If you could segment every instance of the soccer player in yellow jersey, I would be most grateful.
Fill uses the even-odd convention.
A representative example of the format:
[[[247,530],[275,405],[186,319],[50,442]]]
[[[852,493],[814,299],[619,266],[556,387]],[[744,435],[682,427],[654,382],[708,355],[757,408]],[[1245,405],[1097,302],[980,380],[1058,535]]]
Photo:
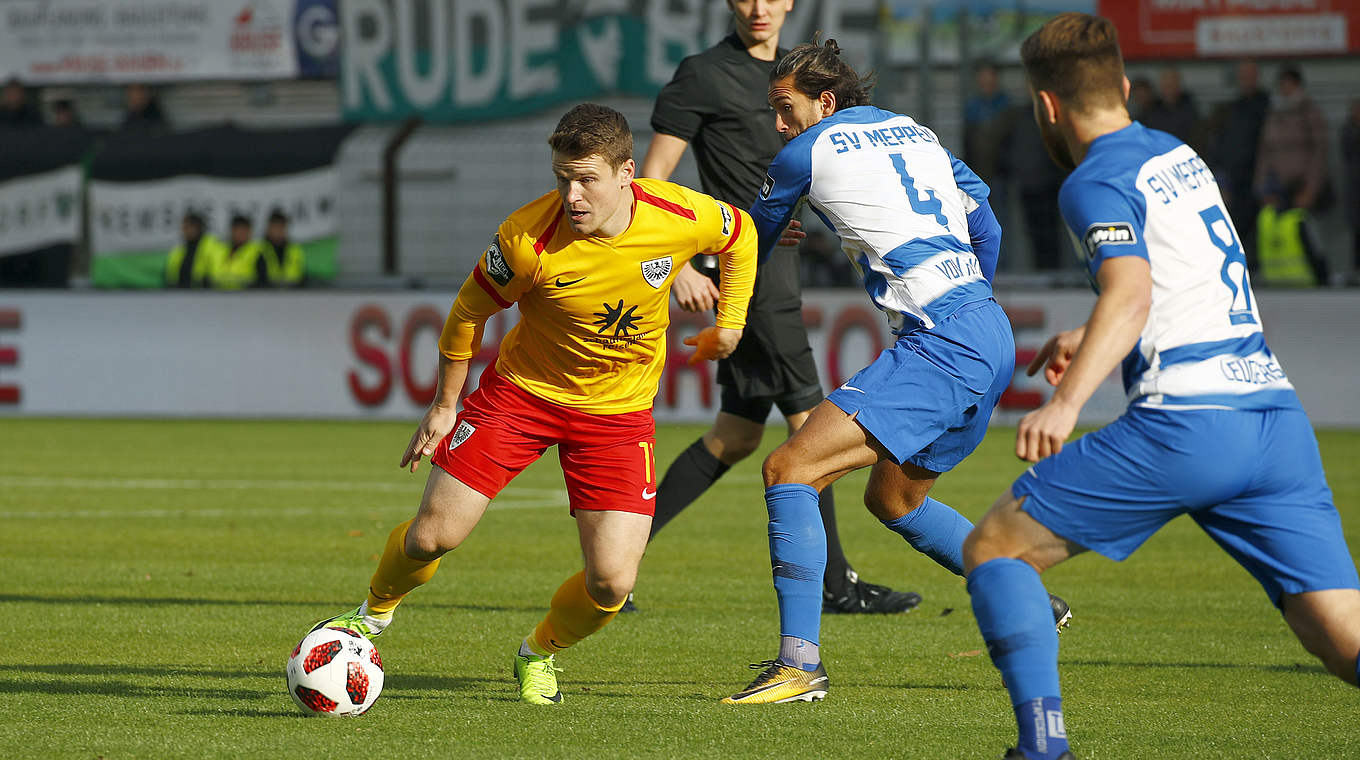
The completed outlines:
[[[342,627],[370,637],[380,634],[405,594],[432,578],[442,555],[462,544],[500,489],[551,446],[556,444],[584,557],[584,569],[565,581],[552,597],[547,615],[523,641],[514,661],[522,701],[540,705],[561,702],[552,656],[608,624],[631,592],[649,533],[656,491],[652,407],[665,359],[669,291],[675,274],[696,254],[718,254],[723,276],[716,323],[685,342],[696,347],[692,361],[727,357],[740,339],[756,269],[756,235],[748,213],[711,197],[665,181],[634,178],[631,133],[622,114],[597,104],[583,104],[566,113],[549,139],[557,188],[507,217],[458,294],[440,338],[439,381],[435,397],[403,455],[401,465],[414,471],[422,456],[433,463],[418,513],[391,532],[362,606],[316,625]],[[482,373],[478,389],[456,407],[487,318],[516,303],[522,318],[502,341],[497,361]]]

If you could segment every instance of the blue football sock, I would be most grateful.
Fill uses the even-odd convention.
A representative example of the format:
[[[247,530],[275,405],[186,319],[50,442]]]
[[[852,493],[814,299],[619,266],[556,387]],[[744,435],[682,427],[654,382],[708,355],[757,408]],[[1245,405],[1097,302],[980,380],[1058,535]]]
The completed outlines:
[[[779,606],[781,635],[795,637],[814,644],[819,643],[819,634],[823,578],[826,561],[826,539],[818,505],[818,492],[806,484],[780,484],[766,487],[766,500],[769,517],[768,532],[773,578]]]
[[[1360,686],[1360,658],[1357,658],[1356,668],[1357,682],[1357,686]]]
[[[889,521],[882,521],[885,526],[902,536],[916,549],[957,575],[963,575],[962,544],[973,527],[972,523],[952,508],[934,499],[927,497],[923,504],[902,517]]]
[[[1016,712],[1021,751],[1034,760],[1056,758],[1068,748],[1061,708],[1061,697],[1057,667],[1058,640],[1048,595],[1037,573],[1029,564],[1016,559],[998,558],[979,565],[968,576],[967,585],[976,619],[993,663],[1001,672]]]

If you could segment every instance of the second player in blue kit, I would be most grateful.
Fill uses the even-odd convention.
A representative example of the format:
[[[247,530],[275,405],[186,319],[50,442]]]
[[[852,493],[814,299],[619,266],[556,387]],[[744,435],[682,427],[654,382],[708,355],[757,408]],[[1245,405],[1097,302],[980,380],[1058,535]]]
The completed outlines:
[[[1195,151],[1177,138],[1131,121],[1125,105],[1128,88],[1115,29],[1107,19],[1072,12],[1055,17],[1026,40],[1021,49],[1041,134],[1055,162],[1072,171],[1058,196],[1064,220],[1078,240],[1098,297],[1087,324],[1051,338],[1030,366],[1057,387],[1049,401],[1020,421],[1016,455],[1035,463],[1002,495],[968,538],[964,555],[974,611],[992,660],[1003,675],[1016,716],[1019,742],[1005,757],[1017,760],[1071,760],[1057,672],[1058,642],[1047,620],[1042,571],[1088,549],[1122,561],[1165,523],[1186,513],[1259,582],[1300,641],[1339,678],[1356,685],[1360,632],[1360,583],[1327,485],[1314,433],[1284,370],[1266,343],[1242,248],[1212,173]],[[1065,447],[1085,400],[1120,363],[1130,407],[1119,419]]]
[[[956,574],[962,574],[962,543],[973,524],[927,494],[940,474],[959,464],[980,443],[997,400],[1013,378],[1015,351],[1009,320],[991,295],[1002,231],[987,201],[989,190],[975,173],[941,146],[934,133],[911,118],[870,106],[867,83],[841,59],[835,41],[800,45],[779,61],[772,73],[769,99],[786,145],[774,159],[752,212],[765,256],[804,203],[836,234],[875,306],[884,312],[897,341],[816,407],[803,427],[768,457],[764,465],[772,569],[780,613],[780,654],[749,687],[725,700],[734,703],[810,701],[825,697],[828,679],[820,657],[819,631],[825,542],[817,512],[817,494],[847,472],[873,467],[865,497],[869,511],[920,551]],[[1055,617],[1066,619],[1067,606],[1055,598]]]

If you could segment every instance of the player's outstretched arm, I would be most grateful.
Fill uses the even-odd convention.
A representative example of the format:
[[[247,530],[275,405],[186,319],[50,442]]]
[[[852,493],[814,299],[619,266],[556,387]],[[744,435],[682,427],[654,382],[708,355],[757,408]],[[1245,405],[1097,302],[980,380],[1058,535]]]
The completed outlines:
[[[1100,266],[1097,276],[1101,292],[1079,343],[1058,382],[1053,396],[1043,406],[1021,418],[1017,431],[1016,454],[1020,458],[1033,463],[1058,452],[1075,427],[1080,410],[1098,386],[1135,346],[1145,325],[1151,302],[1151,279],[1149,262],[1143,257],[1130,255],[1108,258]]]
[[[458,403],[468,375],[469,359],[453,360],[441,354],[439,360],[438,379],[435,397],[409,442],[399,466],[405,468],[409,465],[410,471],[415,472],[422,457],[428,457],[433,454],[435,446],[451,431],[456,420]]]

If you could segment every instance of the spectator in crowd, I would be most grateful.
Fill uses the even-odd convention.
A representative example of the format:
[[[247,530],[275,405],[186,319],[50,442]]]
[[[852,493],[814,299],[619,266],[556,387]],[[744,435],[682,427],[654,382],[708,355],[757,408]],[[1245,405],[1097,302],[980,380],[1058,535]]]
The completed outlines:
[[[255,266],[256,284],[261,286],[284,287],[299,287],[305,284],[306,264],[305,253],[301,246],[289,239],[288,231],[289,217],[280,209],[273,209],[268,219],[264,241],[260,244]]]
[[[62,98],[52,102],[50,125],[54,127],[65,127],[78,128],[84,126],[72,100],[68,98]]]
[[[131,84],[124,89],[125,110],[121,130],[146,131],[161,131],[167,128],[167,123],[156,96],[150,88],[143,84]]]
[[[1270,104],[1270,95],[1259,83],[1259,67],[1254,60],[1242,60],[1235,65],[1236,96],[1216,108],[1209,120],[1206,137],[1209,144],[1206,156],[1217,179],[1231,218],[1235,219],[1250,271],[1257,271],[1256,221],[1260,208],[1252,187],[1261,133]]]
[[[34,98],[26,87],[18,79],[11,79],[4,84],[3,92],[0,96],[0,126],[22,127],[41,126],[43,122],[41,114],[34,102]]]
[[[1348,203],[1348,218],[1351,224],[1353,233],[1352,252],[1354,270],[1351,274],[1351,285],[1360,284],[1360,97],[1351,101],[1347,119],[1341,131],[1341,143],[1344,159],[1347,179],[1346,184]]]
[[[1277,84],[1262,130],[1253,185],[1263,208],[1258,223],[1261,272],[1266,283],[1290,285],[1327,284],[1328,269],[1325,257],[1312,245],[1307,225],[1311,214],[1325,209],[1331,198],[1327,169],[1329,136],[1325,118],[1320,108],[1305,90],[1301,70],[1287,65],[1278,73]]]
[[[257,277],[257,262],[261,257],[261,244],[252,238],[252,222],[246,215],[237,214],[232,217],[230,224],[228,244],[219,266],[213,275],[213,286],[218,289],[236,290],[264,285]]]
[[[1191,95],[1183,89],[1182,79],[1179,70],[1173,67],[1165,67],[1159,75],[1157,96],[1145,113],[1139,115],[1138,120],[1148,127],[1169,133],[1195,148],[1199,142],[1197,129],[1199,121],[1198,110]]]
[[[215,275],[226,255],[226,246],[222,241],[207,233],[205,219],[198,213],[191,210],[184,215],[181,224],[182,242],[170,251],[166,267],[166,286],[172,288],[205,288],[212,286]]]
[[[1058,200],[1058,192],[1065,175],[1049,157],[1034,119],[1030,113],[1030,105],[1016,106],[1012,121],[1013,125],[999,157],[998,168],[1001,175],[1014,179],[1025,224],[1025,230],[1030,243],[1034,268],[1041,271],[1055,271],[1076,263],[1061,232],[1061,221]]]
[[[1127,106],[1130,113],[1131,118],[1141,120],[1151,109],[1156,98],[1150,81],[1145,77],[1138,76],[1131,81]]]
[[[964,160],[991,188],[990,202],[998,218],[1004,220],[1006,214],[1005,183],[998,171],[999,152],[1007,138],[1015,112],[1010,106],[1010,99],[1000,87],[999,71],[993,63],[983,63],[978,68],[975,76],[976,92],[966,101],[964,116]]]

